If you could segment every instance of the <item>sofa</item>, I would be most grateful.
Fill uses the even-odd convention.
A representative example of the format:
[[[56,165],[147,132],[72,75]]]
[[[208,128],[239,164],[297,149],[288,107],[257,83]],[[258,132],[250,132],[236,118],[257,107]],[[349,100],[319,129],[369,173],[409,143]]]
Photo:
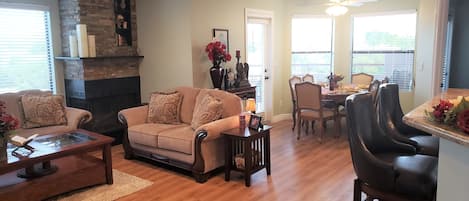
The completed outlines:
[[[82,109],[74,108],[63,106],[63,97],[58,96],[61,101],[62,99],[62,105],[65,117],[64,123],[59,125],[39,126],[32,128],[25,128],[24,121],[24,112],[21,104],[20,103],[21,97],[24,95],[28,95],[49,96],[53,94],[49,91],[33,90],[27,90],[14,93],[6,93],[0,94],[0,101],[5,102],[6,112],[12,115],[18,119],[20,124],[18,129],[12,131],[12,135],[18,135],[24,137],[28,137],[34,134],[45,135],[45,134],[69,132],[81,127],[92,119],[92,114],[88,111]]]
[[[123,138],[123,146],[126,159],[132,159],[137,156],[191,171],[196,181],[200,183],[205,182],[214,170],[224,165],[224,141],[220,134],[223,130],[239,127],[239,115],[242,111],[241,100],[238,96],[221,90],[213,89],[203,89],[188,87],[179,87],[173,90],[182,95],[182,100],[179,114],[180,120],[180,124],[169,124],[148,122],[147,114],[151,105],[146,105],[123,110],[118,113],[118,119],[127,128]],[[209,95],[220,101],[222,106],[221,118],[201,125],[196,128],[191,127],[195,111],[203,98]]]

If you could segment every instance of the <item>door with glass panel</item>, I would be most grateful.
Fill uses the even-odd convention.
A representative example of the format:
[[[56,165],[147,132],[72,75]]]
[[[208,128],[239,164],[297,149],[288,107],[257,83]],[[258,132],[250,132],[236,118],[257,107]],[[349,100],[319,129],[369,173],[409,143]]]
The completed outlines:
[[[246,52],[247,62],[249,65],[249,73],[248,78],[251,85],[256,87],[256,112],[261,114],[268,120],[270,120],[272,112],[272,100],[271,67],[272,41],[271,43],[272,17],[270,13],[270,17],[267,11],[263,11],[261,15],[257,12],[249,12],[252,10],[247,10],[246,21]]]

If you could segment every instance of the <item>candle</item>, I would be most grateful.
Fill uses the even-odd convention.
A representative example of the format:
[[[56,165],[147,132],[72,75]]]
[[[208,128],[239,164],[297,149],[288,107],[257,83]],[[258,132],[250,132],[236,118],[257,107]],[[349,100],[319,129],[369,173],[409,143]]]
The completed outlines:
[[[80,57],[88,57],[88,41],[87,28],[85,24],[77,24],[76,27],[77,36],[78,46],[78,52]]]
[[[78,47],[77,36],[75,35],[70,35],[69,38],[69,45],[70,53],[70,57],[78,57]]]
[[[89,52],[88,50],[89,56],[90,57],[96,57],[96,52],[95,39],[95,35],[88,35],[88,44]]]
[[[240,50],[236,50],[236,57],[240,57]]]

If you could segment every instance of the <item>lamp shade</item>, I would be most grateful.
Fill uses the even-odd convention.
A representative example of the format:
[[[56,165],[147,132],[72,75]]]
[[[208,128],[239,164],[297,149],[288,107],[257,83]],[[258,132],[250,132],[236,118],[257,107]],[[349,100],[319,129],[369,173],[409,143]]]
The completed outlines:
[[[347,7],[340,5],[333,5],[335,6],[331,6],[326,9],[326,13],[331,16],[336,16],[345,15],[343,14],[347,13],[348,9]]]
[[[246,111],[255,112],[256,108],[256,104],[255,99],[251,98],[250,98],[246,100]]]

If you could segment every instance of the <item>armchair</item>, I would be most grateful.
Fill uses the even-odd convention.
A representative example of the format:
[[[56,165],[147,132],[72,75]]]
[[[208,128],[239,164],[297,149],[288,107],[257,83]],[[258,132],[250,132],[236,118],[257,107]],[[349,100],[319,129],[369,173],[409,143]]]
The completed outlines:
[[[353,166],[357,176],[354,182],[354,201],[361,201],[361,191],[365,192],[370,200],[374,199],[385,200],[429,201],[435,199],[437,181],[437,169],[438,159],[431,156],[417,154],[414,147],[394,140],[384,133],[377,124],[376,117],[372,103],[371,95],[368,93],[350,95],[346,101],[348,133],[348,137],[352,158]]]

